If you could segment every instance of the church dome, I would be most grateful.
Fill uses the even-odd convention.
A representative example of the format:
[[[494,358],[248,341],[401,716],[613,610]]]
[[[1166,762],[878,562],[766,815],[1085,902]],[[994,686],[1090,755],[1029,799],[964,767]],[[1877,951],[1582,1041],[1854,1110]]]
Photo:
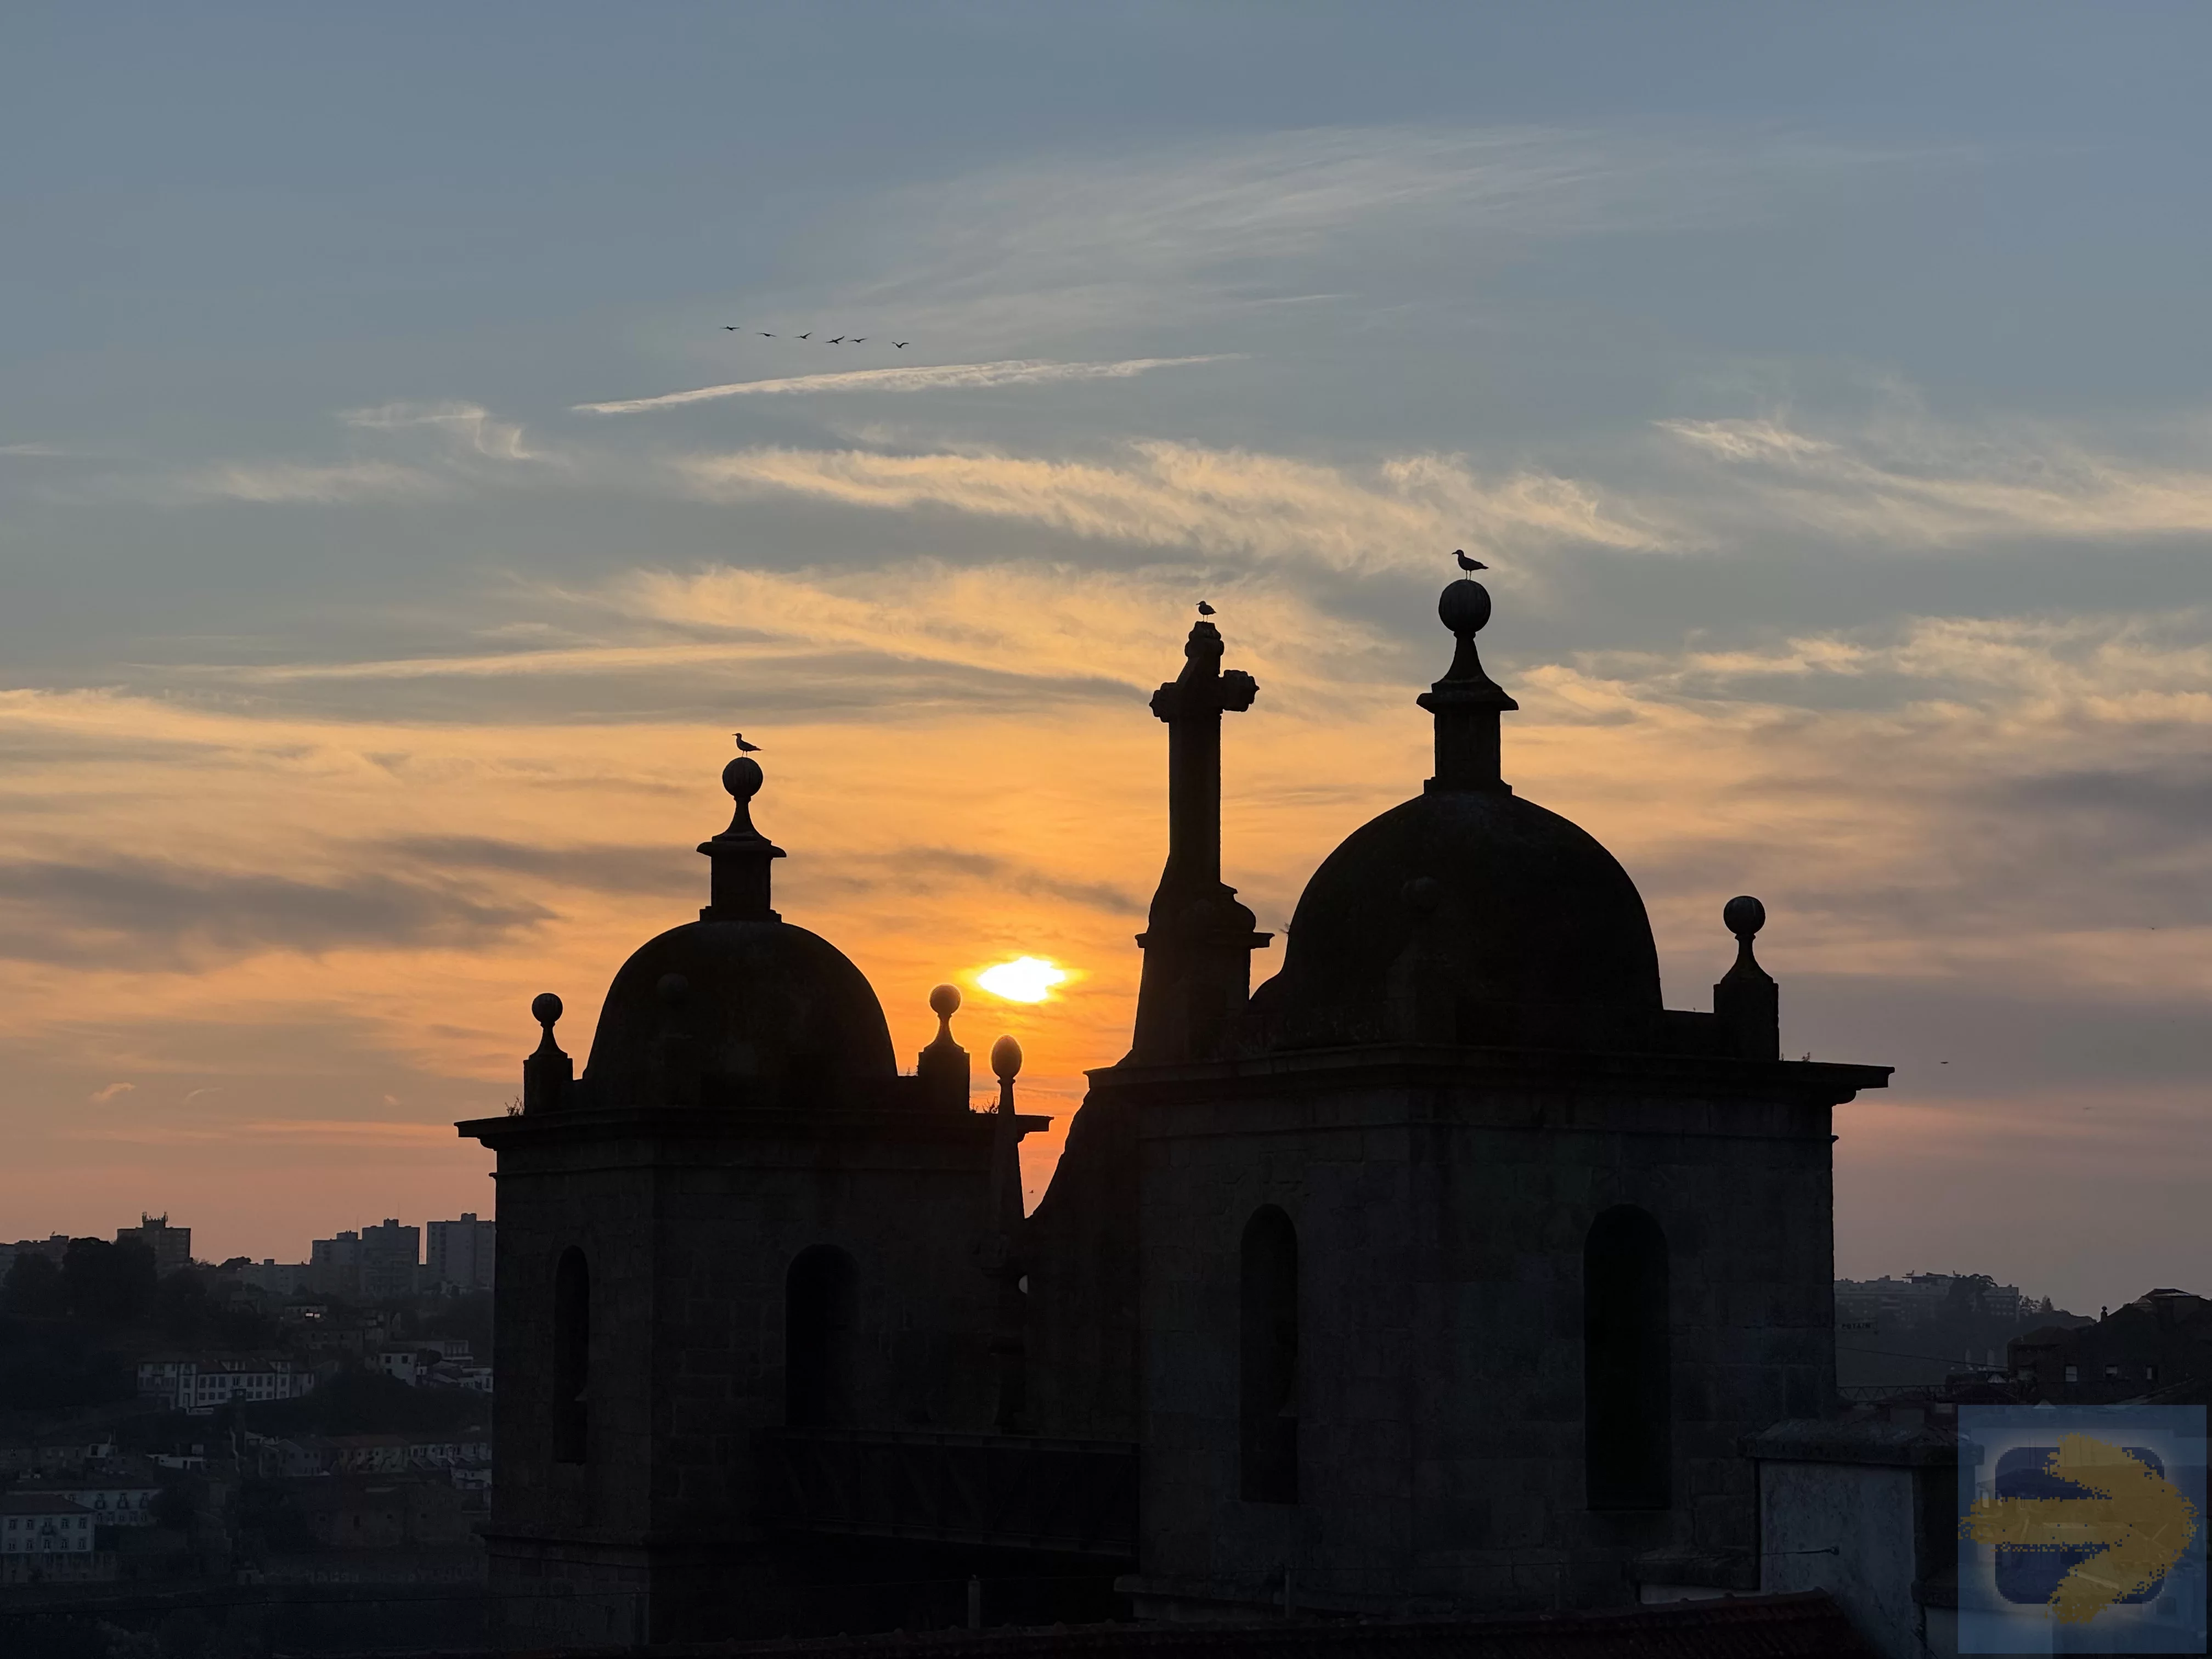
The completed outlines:
[[[897,1067],[880,1001],[859,969],[835,946],[810,931],[785,922],[769,905],[770,860],[784,854],[751,825],[749,803],[763,781],[758,763],[742,757],[726,767],[722,781],[737,802],[732,825],[698,848],[714,861],[711,902],[697,921],[672,929],[643,945],[618,970],[605,1001],[582,1083],[602,1105],[674,1103],[793,1109],[870,1105]]]
[[[1473,637],[1490,614],[1488,593],[1466,580],[1449,586],[1438,610],[1459,641],[1451,671],[1419,701],[1436,716],[1437,771],[1423,793],[1356,830],[1316,870],[1293,914],[1283,971],[1254,994],[1252,1032],[1265,1046],[1287,1048],[1382,1041],[1419,1041],[1560,1048],[1635,1048],[1649,1045],[1660,1024],[1662,1001],[1656,952],[1648,916],[1633,881],[1600,842],[1571,822],[1515,794],[1498,775],[1498,715],[1518,706],[1482,671]]]

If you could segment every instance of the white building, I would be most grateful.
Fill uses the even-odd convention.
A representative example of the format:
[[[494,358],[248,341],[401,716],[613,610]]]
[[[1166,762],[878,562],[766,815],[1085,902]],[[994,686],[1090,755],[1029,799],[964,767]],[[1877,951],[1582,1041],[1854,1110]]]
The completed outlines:
[[[411,1346],[384,1348],[374,1356],[374,1365],[379,1371],[411,1387],[419,1386],[437,1356]]]
[[[284,1354],[204,1356],[159,1355],[143,1359],[138,1365],[138,1393],[141,1399],[157,1401],[172,1409],[196,1412],[210,1411],[225,1404],[290,1399],[309,1394],[314,1380],[312,1372]]]
[[[89,1511],[68,1499],[54,1496],[0,1494],[0,1583],[14,1584],[112,1577],[114,1559],[111,1553],[94,1551],[96,1517]]]
[[[23,1482],[7,1495],[15,1498],[53,1498],[74,1504],[92,1515],[95,1525],[146,1526],[154,1524],[152,1504],[161,1487],[148,1474],[109,1473]]]
[[[48,1493],[21,1495],[12,1493],[0,1494],[0,1554],[91,1553],[94,1548],[94,1522],[91,1511],[70,1500]]]

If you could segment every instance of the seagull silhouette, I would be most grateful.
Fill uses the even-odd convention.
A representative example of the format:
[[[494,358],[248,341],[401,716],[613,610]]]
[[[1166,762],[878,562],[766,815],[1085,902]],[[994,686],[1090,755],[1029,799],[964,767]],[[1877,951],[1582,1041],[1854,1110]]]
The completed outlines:
[[[1469,573],[1487,568],[1486,565],[1481,562],[1472,558],[1462,550],[1455,550],[1454,555],[1456,562],[1462,570]]]
[[[811,338],[811,331],[810,332],[799,334],[796,337],[805,340]]]
[[[738,325],[723,325],[726,331],[742,331]]]
[[[851,342],[856,343],[864,342],[869,337],[853,337]]]
[[[761,337],[775,337],[775,334],[766,331],[761,331]]]
[[[743,738],[742,733],[732,733],[738,752],[748,754],[760,752],[760,746],[749,743]]]
[[[903,341],[893,341],[894,348],[902,349],[910,343]]]
[[[844,342],[846,337],[834,337],[824,343],[839,343]]]
[[[1201,617],[1211,617],[1217,614],[1214,607],[1206,601],[1202,600],[1197,603],[1197,610]]]

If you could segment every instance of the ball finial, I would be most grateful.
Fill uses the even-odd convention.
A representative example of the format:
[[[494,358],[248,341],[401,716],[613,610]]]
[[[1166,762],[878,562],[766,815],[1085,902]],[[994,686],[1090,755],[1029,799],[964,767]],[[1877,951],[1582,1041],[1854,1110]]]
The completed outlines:
[[[963,1000],[962,994],[957,987],[951,984],[941,984],[930,990],[928,1000],[928,1005],[932,1012],[942,1019],[947,1019],[961,1007]]]
[[[1444,626],[1456,637],[1465,638],[1480,631],[1492,617],[1492,599],[1483,585],[1471,579],[1462,579],[1449,583],[1442,592],[1438,604],[1438,615]]]
[[[532,1018],[549,1030],[562,1016],[564,1006],[560,997],[553,992],[540,993],[532,1000],[529,1007]]]
[[[1020,1046],[1013,1036],[1000,1036],[994,1044],[991,1053],[991,1062],[994,1073],[1002,1083],[1010,1083],[1019,1073],[1024,1060]]]
[[[656,994],[663,1007],[672,1013],[682,1009],[688,1001],[690,988],[688,978],[682,974],[672,972],[662,976],[656,984]]]
[[[726,792],[741,803],[748,801],[759,792],[764,781],[764,775],[759,764],[749,757],[740,756],[726,763],[721,774],[721,783]]]
[[[1767,918],[1765,908],[1758,898],[1747,895],[1736,896],[1728,901],[1723,908],[1723,921],[1729,932],[1741,940],[1747,940],[1759,932]]]

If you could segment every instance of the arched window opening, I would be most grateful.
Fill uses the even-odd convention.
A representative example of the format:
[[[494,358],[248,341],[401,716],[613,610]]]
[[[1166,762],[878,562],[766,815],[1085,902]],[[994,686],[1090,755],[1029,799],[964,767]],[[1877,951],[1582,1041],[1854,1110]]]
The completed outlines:
[[[1297,1500],[1297,1413],[1298,1290],[1297,1249],[1295,1228],[1284,1211],[1269,1205],[1256,1212],[1243,1231],[1241,1251],[1240,1369],[1240,1483],[1242,1498],[1251,1502],[1295,1504]]]
[[[855,1338],[855,1271],[851,1257],[836,1247],[817,1245],[802,1252],[793,1260],[787,1277],[785,1377],[787,1426],[796,1428],[840,1426],[854,1422],[854,1351]]]
[[[559,1258],[555,1274],[553,1307],[553,1456],[556,1462],[580,1463],[586,1460],[588,1440],[588,1395],[591,1311],[590,1276],[582,1250],[570,1246]]]
[[[1593,1510],[1664,1510],[1671,1502],[1671,1382],[1668,1329],[1669,1281],[1667,1241],[1656,1219],[1639,1208],[1625,1206],[1607,1210],[1594,1220],[1586,1239],[1583,1269],[1585,1427],[1584,1442],[1587,1504]]]

